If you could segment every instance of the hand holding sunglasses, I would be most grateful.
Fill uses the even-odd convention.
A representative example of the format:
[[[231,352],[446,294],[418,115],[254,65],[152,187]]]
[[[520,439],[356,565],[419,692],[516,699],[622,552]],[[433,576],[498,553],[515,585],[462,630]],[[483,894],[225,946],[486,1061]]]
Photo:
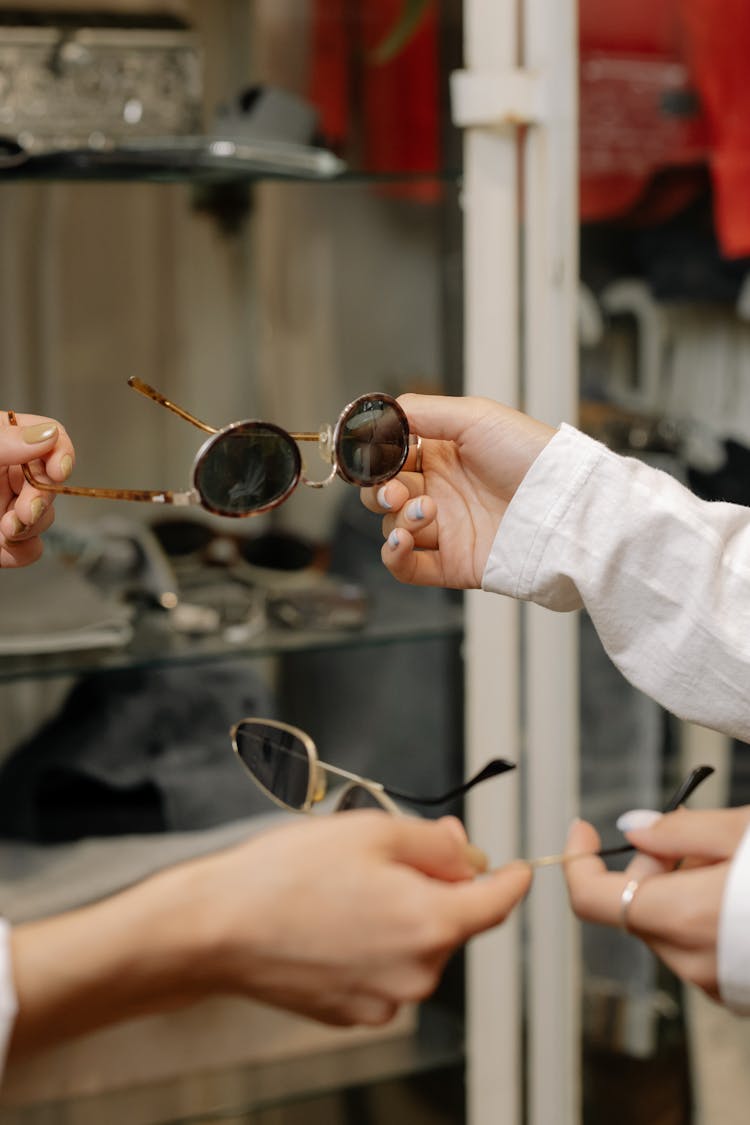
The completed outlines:
[[[336,476],[359,487],[377,485],[397,475],[405,465],[412,445],[419,451],[419,438],[410,434],[407,418],[399,404],[388,394],[372,393],[360,396],[344,408],[334,426],[324,425],[318,433],[288,432],[275,424],[256,420],[237,421],[218,429],[201,421],[137,378],[130,378],[129,386],[210,435],[197,452],[193,465],[192,488],[187,492],[100,489],[57,484],[35,478],[27,464],[22,467],[27,481],[37,489],[65,495],[188,506],[200,505],[212,513],[232,518],[244,518],[265,512],[282,504],[301,482],[311,488],[322,488],[331,483]],[[316,441],[322,458],[332,466],[327,477],[319,481],[307,478],[298,443]],[[7,411],[11,424],[17,425],[14,411]]]
[[[498,758],[492,759],[476,774],[466,782],[442,794],[429,796],[409,794],[320,761],[315,744],[309,735],[294,726],[268,719],[246,718],[234,725],[230,733],[235,753],[257,786],[282,808],[298,812],[309,812],[327,795],[327,773],[348,782],[338,797],[333,812],[372,808],[395,813],[400,812],[393,799],[426,806],[440,805],[462,795],[483,781],[516,768],[514,763]]]

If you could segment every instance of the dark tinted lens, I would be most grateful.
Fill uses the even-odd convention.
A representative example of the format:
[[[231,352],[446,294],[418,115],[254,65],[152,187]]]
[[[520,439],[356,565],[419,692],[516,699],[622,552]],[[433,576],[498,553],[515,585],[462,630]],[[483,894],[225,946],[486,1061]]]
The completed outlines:
[[[381,801],[375,792],[362,785],[353,784],[342,795],[337,804],[337,811],[345,811],[361,809],[371,809],[384,810],[386,806]]]
[[[358,485],[372,485],[390,479],[399,472],[407,457],[409,432],[407,419],[398,404],[388,396],[372,395],[360,398],[352,405],[338,427],[336,453],[340,471],[345,478]]]
[[[310,772],[309,759],[304,745],[298,737],[291,732],[260,722],[239,724],[236,733],[236,744],[239,757],[259,784],[280,801],[294,809],[302,809],[307,797]]]
[[[194,485],[207,509],[222,515],[241,516],[262,511],[279,503],[293,490],[300,472],[300,456],[296,444],[283,430],[268,423],[244,422],[225,430],[208,442],[198,460],[194,474]]]

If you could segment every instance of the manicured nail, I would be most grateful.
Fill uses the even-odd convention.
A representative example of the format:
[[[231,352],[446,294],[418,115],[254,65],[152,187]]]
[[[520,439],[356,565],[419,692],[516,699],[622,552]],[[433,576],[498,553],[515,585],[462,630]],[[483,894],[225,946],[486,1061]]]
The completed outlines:
[[[424,516],[422,501],[421,497],[410,502],[406,509],[406,514],[409,519],[418,520],[422,520]]]
[[[37,522],[43,514],[45,510],[45,505],[44,500],[38,497],[32,501],[30,508],[32,520],[32,524]]]
[[[70,476],[73,466],[71,455],[65,454],[61,460],[60,467],[64,480]]]
[[[35,425],[21,428],[20,432],[23,439],[27,444],[35,444],[44,442],[56,436],[58,432],[58,427],[53,423],[40,423]]]
[[[17,515],[14,515],[14,524],[12,533],[10,538],[15,538],[23,535],[27,530],[27,526],[23,523],[21,521]]]
[[[648,828],[655,824],[664,815],[656,810],[640,809],[626,811],[617,819],[616,826],[622,832],[626,832],[634,830]]]
[[[400,541],[399,532],[395,528],[390,534],[388,538],[388,543],[390,548],[394,550],[398,548]]]
[[[382,485],[377,494],[377,500],[380,506],[389,511],[393,506],[388,502],[386,495],[386,485]]]

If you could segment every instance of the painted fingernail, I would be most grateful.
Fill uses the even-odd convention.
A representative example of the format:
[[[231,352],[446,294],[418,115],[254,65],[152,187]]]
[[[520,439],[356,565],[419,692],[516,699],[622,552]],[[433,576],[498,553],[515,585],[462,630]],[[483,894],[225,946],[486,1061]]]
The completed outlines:
[[[73,466],[71,455],[65,454],[61,460],[60,464],[60,468],[63,480],[67,479],[71,474]]]
[[[406,509],[406,514],[409,519],[418,520],[422,520],[424,517],[422,499],[421,497],[410,502]]]
[[[625,832],[638,829],[648,828],[655,824],[664,815],[656,810],[640,809],[626,811],[617,819],[616,826],[621,832]]]
[[[390,548],[394,550],[398,548],[400,541],[398,530],[394,529],[390,534],[388,538],[388,543]]]
[[[382,485],[377,494],[377,500],[380,506],[389,511],[392,507],[386,496],[386,486]]]
[[[35,444],[44,442],[56,436],[58,432],[58,427],[53,423],[40,423],[35,425],[22,428],[20,432],[23,439],[27,444]]]
[[[37,522],[43,514],[45,510],[45,502],[39,497],[32,501],[30,508],[32,520],[32,524]]]
[[[17,515],[14,515],[13,519],[14,523],[13,530],[10,538],[16,538],[23,535],[27,530],[27,526],[19,519]]]

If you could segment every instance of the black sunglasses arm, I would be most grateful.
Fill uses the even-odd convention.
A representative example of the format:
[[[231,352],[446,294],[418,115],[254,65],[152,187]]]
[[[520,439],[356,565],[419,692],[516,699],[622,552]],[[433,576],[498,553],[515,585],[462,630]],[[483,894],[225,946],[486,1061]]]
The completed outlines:
[[[516,768],[516,764],[507,760],[496,758],[489,761],[478,773],[462,784],[440,795],[429,797],[417,796],[399,791],[383,785],[383,791],[393,798],[416,804],[430,806],[443,804],[466,793],[481,782]]]
[[[665,814],[677,810],[688,798],[702,782],[715,772],[714,767],[703,765],[695,768],[681,784],[665,805],[663,810]],[[636,849],[630,843],[600,850],[597,855],[601,857],[607,857],[630,852]]]

